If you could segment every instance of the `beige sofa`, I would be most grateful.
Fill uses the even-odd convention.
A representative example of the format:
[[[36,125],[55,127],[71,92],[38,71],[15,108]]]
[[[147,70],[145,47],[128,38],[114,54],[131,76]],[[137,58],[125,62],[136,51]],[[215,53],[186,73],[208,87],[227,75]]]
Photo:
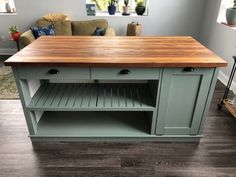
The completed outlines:
[[[108,26],[108,24],[107,20],[103,19],[92,20],[84,21],[67,21],[69,20],[61,21],[57,21],[53,22],[47,21],[43,19],[41,19],[36,22],[36,26],[40,27],[45,26],[52,24],[53,24],[55,32],[56,35],[61,36],[90,36],[93,34],[97,27],[101,28],[106,29],[105,37],[106,36],[115,36],[116,34],[114,28]],[[31,30],[29,30],[25,32],[20,36],[20,41],[21,45],[26,46],[28,45],[35,40]]]

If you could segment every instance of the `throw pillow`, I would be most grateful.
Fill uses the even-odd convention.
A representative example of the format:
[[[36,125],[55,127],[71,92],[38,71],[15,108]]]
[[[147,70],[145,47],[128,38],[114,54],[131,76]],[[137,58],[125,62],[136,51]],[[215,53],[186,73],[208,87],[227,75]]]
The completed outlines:
[[[93,34],[97,26],[98,27],[106,29],[108,27],[108,23],[107,20],[103,19],[95,19],[97,20],[80,21],[72,21],[72,32],[74,36],[78,36],[76,35],[83,36],[89,36]]]
[[[56,35],[63,36],[72,36],[72,32],[71,23],[70,21],[56,21],[58,22],[53,22],[54,30]]]
[[[106,29],[100,28],[98,26],[92,35],[93,36],[104,36],[106,32]]]
[[[68,17],[64,14],[59,14],[61,13],[57,14],[48,14],[44,16],[43,17],[44,20],[51,21],[62,21],[66,19]]]
[[[48,25],[50,26],[40,27],[31,27],[31,30],[33,34],[36,39],[41,36],[44,35],[55,35],[55,32],[53,28],[53,25]]]

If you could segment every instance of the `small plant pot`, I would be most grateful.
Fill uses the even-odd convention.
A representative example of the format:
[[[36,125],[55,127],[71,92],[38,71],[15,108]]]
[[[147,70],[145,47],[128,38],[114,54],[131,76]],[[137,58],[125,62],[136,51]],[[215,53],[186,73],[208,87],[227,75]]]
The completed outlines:
[[[116,6],[108,6],[108,11],[109,15],[115,15],[116,11]]]
[[[20,36],[20,33],[18,32],[13,32],[15,33],[11,33],[11,36],[14,41],[18,41]]]
[[[135,10],[138,16],[139,15],[143,15],[146,9],[146,7],[144,6],[136,6]]]
[[[130,15],[131,13],[131,7],[129,6],[123,6],[123,11],[122,15]]]
[[[236,25],[236,9],[232,8],[228,8],[226,11],[226,16],[227,24],[230,25],[234,25],[232,26]]]

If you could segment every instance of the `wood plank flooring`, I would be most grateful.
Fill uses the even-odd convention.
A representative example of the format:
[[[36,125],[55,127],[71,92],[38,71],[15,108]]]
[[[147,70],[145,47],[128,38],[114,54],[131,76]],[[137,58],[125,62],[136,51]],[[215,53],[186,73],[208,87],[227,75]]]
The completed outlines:
[[[36,143],[32,144],[28,137],[28,132],[19,100],[5,100],[0,101],[0,177],[16,177],[67,176],[80,176],[86,177],[90,176],[97,177],[121,177],[125,176],[130,177],[153,177],[157,176],[180,177],[236,177],[236,119],[233,119],[231,115],[224,110],[220,112],[216,109],[217,100],[223,96],[224,87],[219,81],[213,97],[212,103],[204,130],[204,136],[199,143],[141,143],[108,143],[104,142],[94,143]]]

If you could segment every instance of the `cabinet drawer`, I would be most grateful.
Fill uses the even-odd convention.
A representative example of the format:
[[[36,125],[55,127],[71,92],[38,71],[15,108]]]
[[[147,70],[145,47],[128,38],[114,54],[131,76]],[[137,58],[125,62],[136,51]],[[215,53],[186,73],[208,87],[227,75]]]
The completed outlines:
[[[111,80],[138,80],[136,79],[145,80],[155,80],[159,79],[160,75],[160,69],[156,68],[92,68],[91,71],[91,77],[92,79]]]
[[[19,78],[22,79],[88,79],[89,81],[90,77],[90,68],[71,67],[54,67],[56,66],[48,67],[42,67],[38,66],[40,67],[19,67],[18,70]]]

